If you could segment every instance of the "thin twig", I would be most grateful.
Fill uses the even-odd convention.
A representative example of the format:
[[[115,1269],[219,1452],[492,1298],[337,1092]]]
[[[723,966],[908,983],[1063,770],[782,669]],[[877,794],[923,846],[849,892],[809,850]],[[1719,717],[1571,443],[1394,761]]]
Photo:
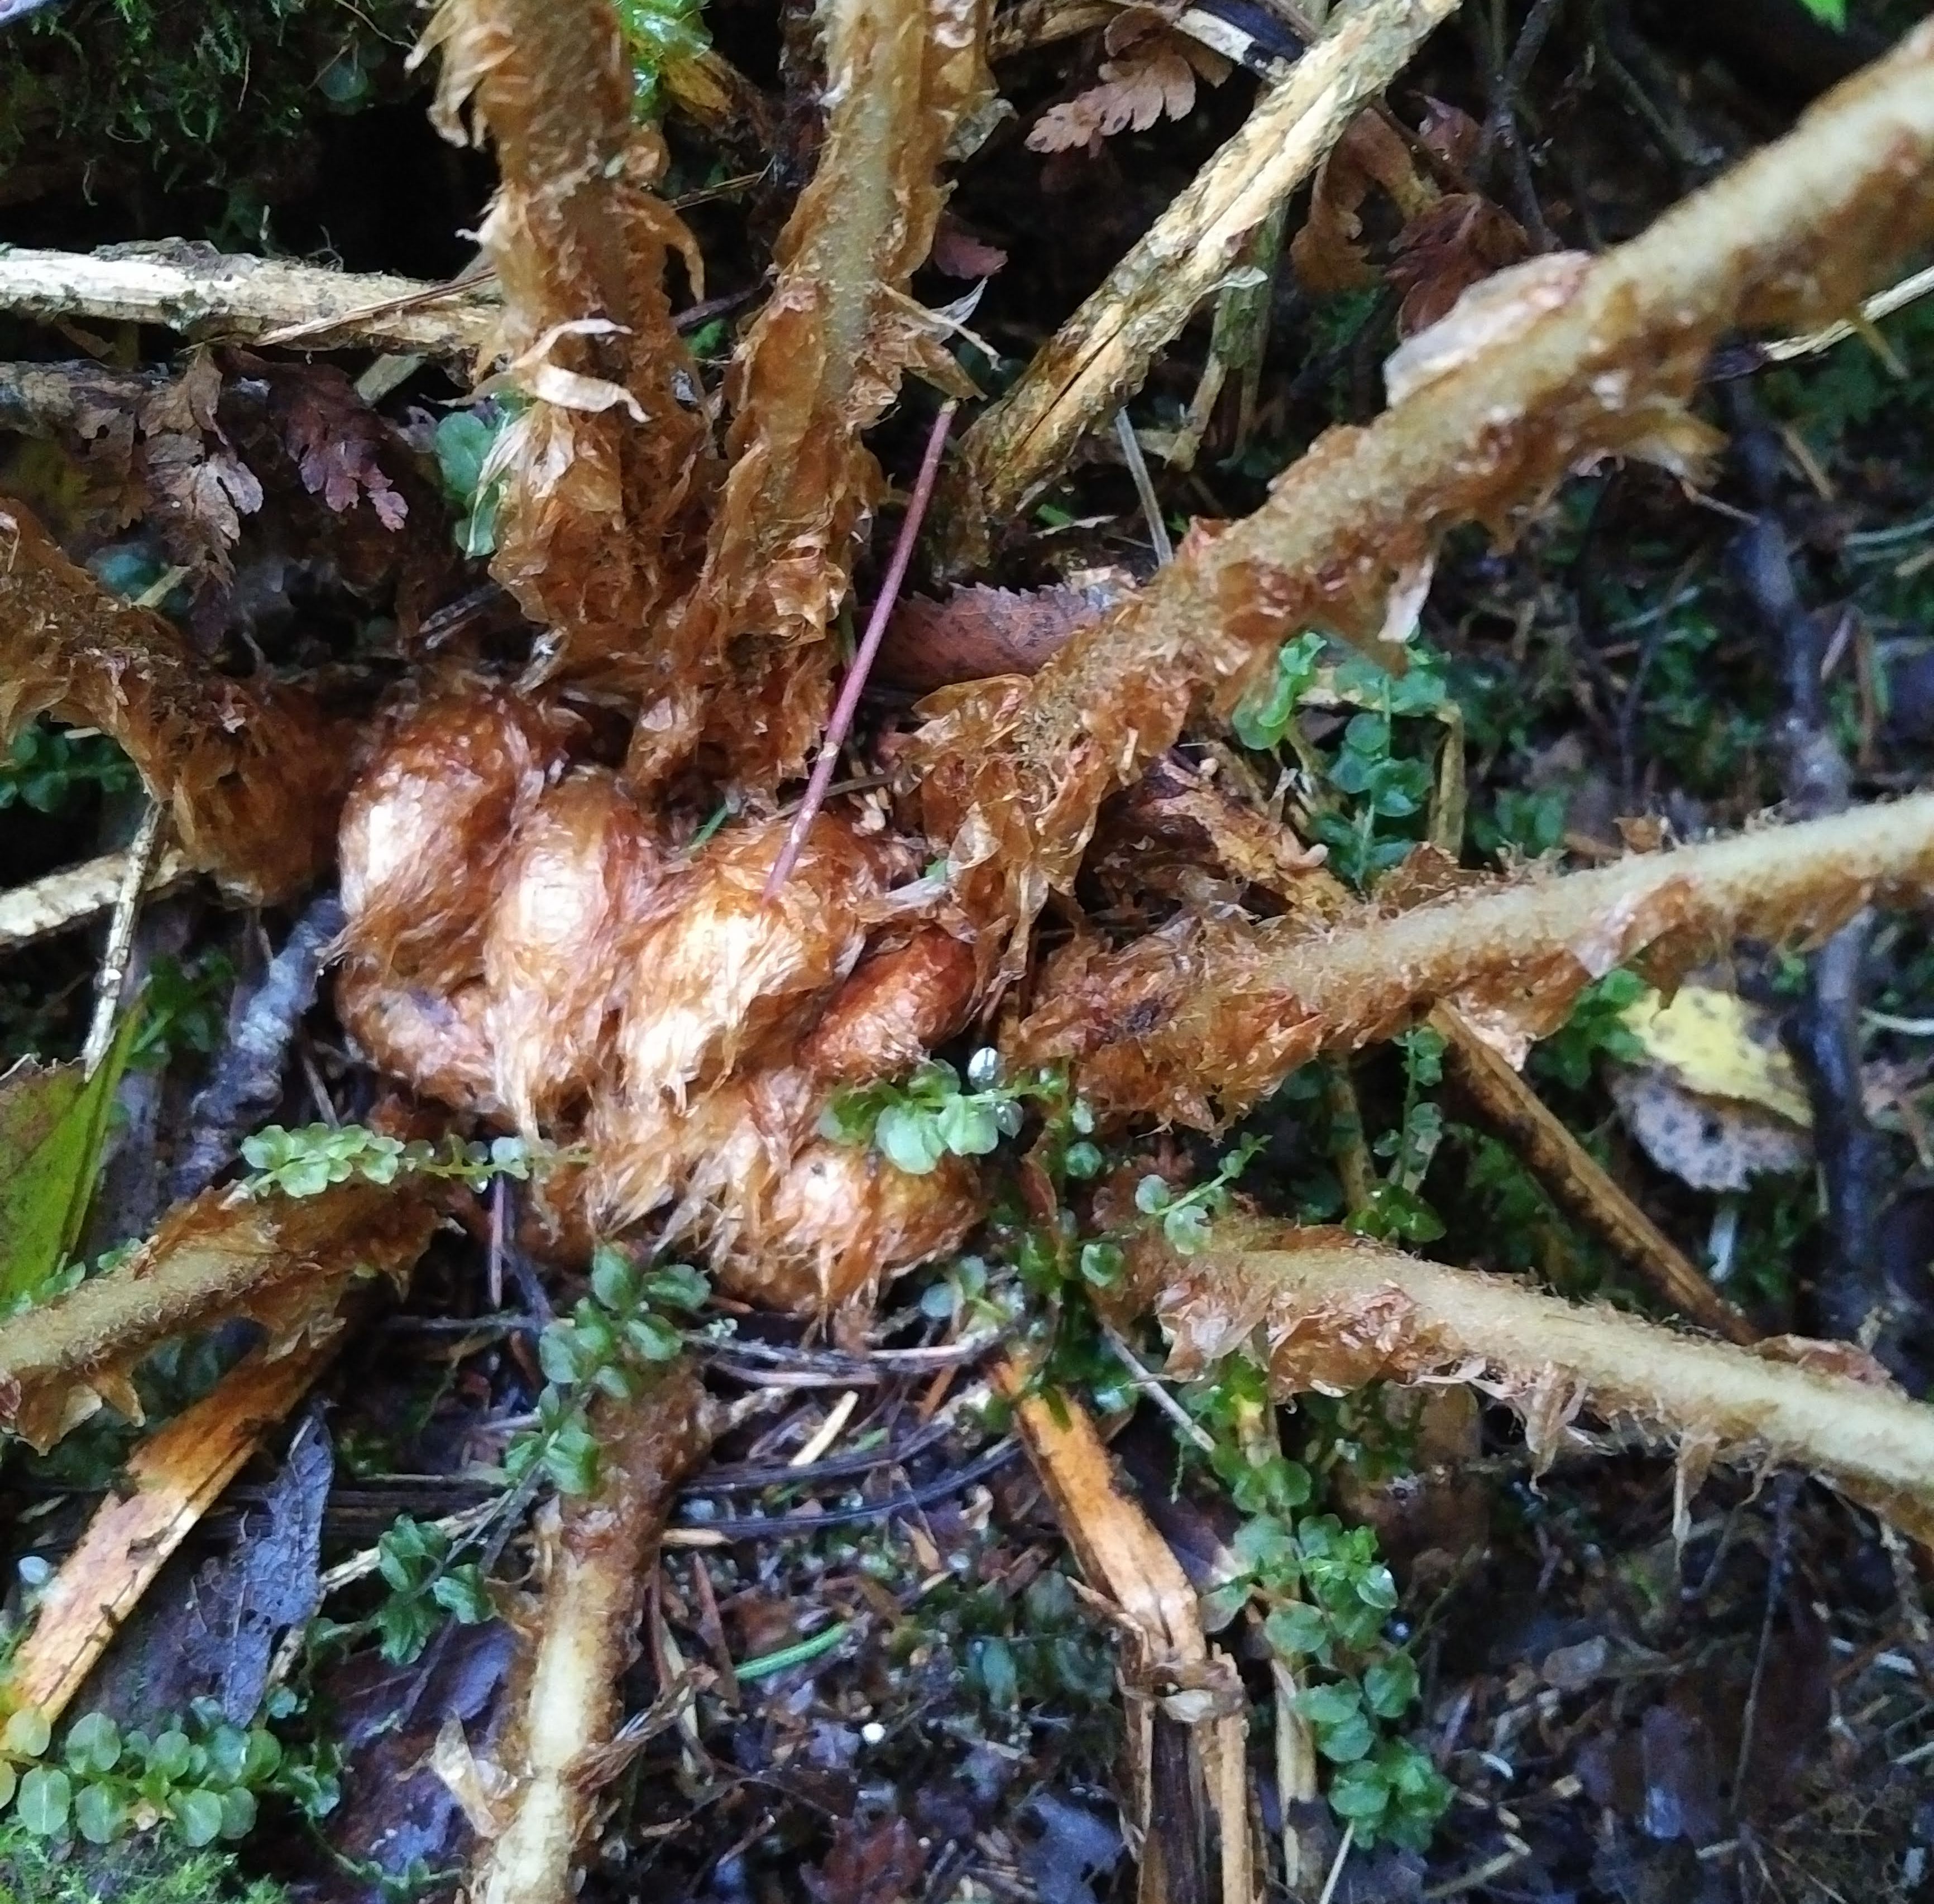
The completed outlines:
[[[1131,1372],[1135,1385],[1170,1418],[1182,1434],[1203,1453],[1213,1455],[1216,1447],[1213,1439],[1169,1394],[1158,1378],[1141,1363],[1127,1341],[1111,1324],[1102,1323],[1103,1333],[1116,1354]]]
[[[143,890],[149,884],[160,850],[167,809],[150,800],[129,849],[98,980],[95,1009],[82,1054],[85,1075],[92,1078],[109,1051],[127,987],[134,930]]]
[[[1173,560],[1173,548],[1145,459],[1126,408],[1116,411],[1115,422],[1116,433],[1135,487],[1158,565],[1165,567]]]
[[[891,1517],[931,1505],[990,1477],[1008,1463],[1019,1451],[1019,1442],[1010,1436],[973,1460],[923,1485],[878,1501],[848,1508],[819,1508],[770,1517],[743,1517],[686,1520],[674,1524],[672,1532],[715,1536],[728,1540],[760,1539],[812,1533],[830,1527],[856,1524]]]
[[[866,680],[906,575],[919,530],[932,495],[942,452],[958,402],[952,399],[943,404],[932,425],[913,492],[909,498],[891,558],[858,650],[848,672],[803,802],[782,849],[767,880],[763,897],[769,902],[782,889],[797,862],[809,832],[824,803]]]

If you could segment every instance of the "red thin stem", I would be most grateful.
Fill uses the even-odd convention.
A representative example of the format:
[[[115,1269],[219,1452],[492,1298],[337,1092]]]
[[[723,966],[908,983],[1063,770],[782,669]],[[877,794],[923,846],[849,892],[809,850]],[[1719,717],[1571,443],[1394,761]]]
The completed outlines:
[[[941,455],[958,402],[950,399],[941,408],[933,424],[886,574],[833,713],[801,806],[766,883],[762,897],[769,901],[782,889],[796,865],[812,826],[822,808],[860,697],[905,577],[919,531],[936,483]]]

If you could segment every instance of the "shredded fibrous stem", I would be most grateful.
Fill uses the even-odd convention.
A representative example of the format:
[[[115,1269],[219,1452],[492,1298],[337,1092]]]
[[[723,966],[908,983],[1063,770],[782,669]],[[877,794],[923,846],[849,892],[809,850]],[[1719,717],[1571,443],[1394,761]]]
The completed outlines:
[[[562,1500],[554,1527],[541,1533],[547,1568],[520,1721],[500,1764],[513,1782],[503,1828],[484,1846],[470,1893],[481,1904],[568,1904],[574,1896],[574,1869],[595,1820],[598,1790],[623,1764],[612,1748],[623,1713],[622,1678],[636,1652],[638,1629],[673,1489],[708,1448],[714,1428],[700,1382],[688,1364],[670,1368],[640,1399],[601,1403],[593,1418],[600,1443],[598,1487],[591,1495]]]
[[[159,614],[116,597],[65,555],[21,505],[0,498],[0,746],[37,714],[101,729],[130,755],[155,802],[167,809],[186,864],[214,874],[241,897],[269,902],[300,890],[327,862],[353,760],[345,730],[302,690],[278,683],[236,681],[218,672]]]
[[[309,1340],[279,1357],[258,1349],[227,1373],[213,1390],[143,1442],[129,1457],[116,1488],[104,1499],[38,1602],[33,1626],[14,1653],[0,1691],[9,1707],[32,1707],[52,1720],[65,1707],[163,1567],[258,1446],[264,1432],[295,1406],[338,1350],[341,1337]]]
[[[1080,441],[1138,389],[1155,359],[1235,262],[1243,241],[1312,173],[1362,104],[1394,80],[1430,32],[1455,8],[1457,0],[1370,0],[1338,11],[1324,36],[1260,100],[1247,121],[1034,359],[1016,386],[982,416],[963,440],[962,477],[955,507],[973,519],[956,522],[957,534],[978,540],[981,522],[1011,520],[1058,474]]]
[[[437,1221],[433,1207],[413,1189],[351,1179],[302,1199],[276,1195],[252,1199],[243,1190],[210,1191],[171,1211],[152,1237],[110,1271],[82,1283],[70,1293],[0,1322],[0,1423],[43,1450],[107,1402],[134,1421],[141,1413],[131,1372],[147,1352],[167,1339],[237,1316],[256,1322],[268,1331],[271,1352],[333,1328],[337,1301],[349,1280],[360,1271],[402,1275],[423,1252]]]
[[[1014,1034],[1014,1054],[1028,1064],[1076,1060],[1083,1090],[1112,1114],[1153,1113],[1203,1125],[1242,1111],[1309,1057],[1393,1033],[1420,1008],[1448,999],[1479,1027],[1514,1042],[1555,1030],[1585,983],[1643,955],[1665,979],[1737,937],[1781,941],[1825,934],[1869,903],[1923,904],[1934,891],[1934,794],[1795,825],[1755,829],[1726,840],[1643,855],[1583,872],[1491,883],[1390,916],[1370,908],[1327,932],[1293,918],[1257,922],[1185,916],[1113,953],[1080,943],[1049,962],[1038,1005]]]
[[[1336,1394],[1377,1379],[1474,1381],[1513,1401],[1525,1416],[1535,1455],[1547,1459],[1581,1406],[1602,1420],[1680,1440],[1688,1458],[1788,1464],[1814,1469],[1864,1502],[1916,1530],[1934,1526],[1934,1412],[1886,1382],[1842,1371],[1865,1359],[1845,1345],[1785,1339],[1754,1350],[1687,1336],[1605,1307],[1577,1305],[1500,1277],[1442,1267],[1323,1233],[1283,1233],[1284,1247],[1211,1250],[1183,1266],[1159,1305],[1188,1367],[1255,1343],[1283,1394],[1318,1388]]]
[[[512,360],[506,375],[531,401],[501,441],[490,473],[505,479],[493,571],[551,636],[545,665],[633,687],[650,682],[665,664],[651,637],[664,606],[697,570],[698,525],[710,480],[709,427],[696,368],[673,324],[665,275],[673,251],[702,295],[702,266],[689,232],[652,189],[667,164],[662,137],[634,120],[631,72],[621,28],[609,0],[443,0],[419,52],[439,51],[443,62],[432,119],[448,137],[461,141],[464,106],[496,147],[502,182],[478,236],[502,287],[505,310],[496,342]]]
[[[1026,928],[1050,890],[1068,889],[1104,796],[1170,745],[1194,712],[1228,712],[1284,636],[1309,627],[1373,645],[1399,579],[1418,575],[1444,532],[1470,520],[1503,532],[1572,469],[1607,454],[1637,453],[1689,470],[1713,439],[1682,411],[1715,338],[1732,326],[1794,329],[1843,313],[1878,269],[1934,229],[1934,23],[1915,29],[1893,53],[1820,101],[1788,137],[1762,149],[1626,245],[1567,275],[1538,260],[1535,295],[1366,427],[1332,429],[1276,483],[1270,501],[1242,523],[1193,536],[1148,590],[1071,640],[1030,681],[1002,678],[937,696],[911,758],[930,837],[949,844],[955,888],[978,919],[1014,932],[1002,973],[1019,975]]]
[[[1749,1343],[1761,1333],[1727,1301],[1496,1050],[1451,1006],[1434,1008],[1429,1022],[1445,1037],[1453,1075],[1554,1200],[1604,1239],[1640,1273],[1656,1292],[1691,1319],[1734,1343]]]
[[[833,0],[823,11],[829,122],[818,167],[776,245],[774,291],[741,344],[728,381],[730,470],[712,526],[703,577],[674,616],[667,648],[679,658],[664,705],[647,708],[632,750],[631,778],[643,783],[673,760],[688,729],[694,686],[731,666],[736,687],[709,716],[742,780],[767,786],[799,769],[824,723],[832,663],[825,633],[847,591],[855,537],[882,489],[879,468],[860,437],[890,405],[909,367],[972,394],[905,288],[929,250],[944,197],[936,173],[950,137],[987,89],[984,0]]]

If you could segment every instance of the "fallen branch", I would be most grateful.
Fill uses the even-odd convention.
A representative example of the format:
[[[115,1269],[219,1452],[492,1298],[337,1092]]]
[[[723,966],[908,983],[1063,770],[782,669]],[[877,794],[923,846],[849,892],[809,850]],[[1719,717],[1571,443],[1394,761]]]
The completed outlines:
[[[930,838],[948,844],[955,890],[982,922],[991,967],[1002,930],[1015,928],[999,972],[1010,982],[1023,969],[1027,928],[1050,891],[1069,889],[1102,797],[1169,747],[1199,708],[1226,714],[1285,636],[1309,627],[1374,645],[1394,590],[1420,576],[1443,534],[1472,519],[1502,531],[1575,468],[1610,454],[1642,454],[1689,469],[1713,438],[1683,412],[1713,340],[1734,326],[1788,330],[1842,314],[1879,266],[1934,230],[1934,22],[1913,30],[1893,53],[1820,102],[1797,128],[1601,259],[1538,260],[1514,278],[1489,280],[1406,350],[1438,355],[1438,374],[1412,369],[1409,390],[1368,429],[1333,429],[1276,484],[1270,502],[1244,522],[1193,537],[1146,591],[1069,642],[1030,681],[1003,678],[940,696],[907,761]]]
[[[0,308],[47,321],[73,317],[164,326],[193,339],[291,343],[321,350],[354,344],[455,356],[475,353],[486,345],[502,317],[494,295],[480,286],[437,285],[386,275],[351,274],[288,260],[218,254],[206,245],[176,239],[153,246],[118,246],[106,254],[89,254],[16,247],[0,248]]]
[[[211,1192],[171,1211],[153,1236],[111,1270],[83,1282],[67,1295],[0,1322],[0,1423],[43,1451],[106,1403],[137,1422],[142,1414],[131,1373],[148,1352],[167,1339],[236,1317],[255,1322],[268,1333],[265,1354],[285,1353],[308,1337],[333,1332],[337,1300],[357,1274],[402,1274],[416,1262],[435,1227],[435,1211],[425,1197],[407,1184],[381,1186],[353,1178],[303,1199],[276,1195],[252,1201],[240,1191]]]
[[[678,1364],[640,1400],[601,1405],[599,1481],[595,1493],[561,1502],[551,1527],[541,1533],[546,1572],[523,1712],[499,1764],[511,1782],[502,1829],[483,1846],[471,1893],[481,1904],[571,1904],[574,1869],[594,1824],[598,1791],[621,1769],[628,1755],[619,1737],[624,1674],[637,1651],[637,1635],[664,1526],[676,1485],[701,1460],[712,1438],[712,1411],[690,1365]]]
[[[1390,84],[1457,0],[1369,0],[1339,11],[1327,31],[1279,84],[1260,99],[1248,120],[1033,359],[1015,387],[978,420],[962,440],[962,477],[950,506],[955,561],[969,567],[983,558],[987,525],[1017,517],[1062,468],[1083,436],[1108,419],[1139,388],[1155,359],[1235,262],[1243,242],[1315,169],[1361,106]]]
[[[273,681],[240,681],[216,672],[160,614],[117,598],[67,558],[21,505],[0,498],[0,745],[38,713],[101,729],[131,756],[155,800],[168,810],[187,865],[213,874],[238,895],[262,903],[289,896],[309,883],[333,855],[335,826],[353,764],[345,729],[303,690]]]
[[[1447,1000],[1496,1040],[1519,1041],[1554,1030],[1585,983],[1643,955],[1664,981],[1737,937],[1782,941],[1827,933],[1867,904],[1923,904],[1934,892],[1934,793],[1624,861],[1591,871],[1484,886],[1389,917],[1372,907],[1326,934],[1294,917],[1258,923],[1186,916],[1113,953],[1081,940],[1048,962],[1038,1006],[1011,1037],[1012,1054],[1023,1064],[1075,1060],[1083,1094],[1108,1115],[1157,1114],[1206,1127],[1246,1109],[1309,1057],[1392,1034],[1420,1009]]]
[[[1863,1352],[1844,1344],[1785,1339],[1753,1350],[1689,1337],[1607,1307],[1577,1305],[1502,1278],[1425,1263],[1375,1246],[1354,1247],[1336,1232],[1275,1232],[1276,1247],[1216,1248],[1179,1265],[1158,1307],[1174,1340],[1170,1373],[1200,1369],[1255,1343],[1281,1394],[1346,1391],[1374,1380],[1473,1382],[1518,1407],[1535,1456],[1548,1460],[1581,1407],[1605,1421],[1676,1439],[1695,1478],[1716,1456],[1755,1466],[1773,1462],[1812,1469],[1921,1539],[1934,1530],[1934,1412],[1893,1387]]]
[[[0,949],[29,943],[89,922],[112,908],[128,871],[129,855],[124,850],[109,853],[60,870],[0,894]],[[169,847],[161,853],[143,889],[150,896],[159,895],[185,882],[191,871],[179,850]]]
[[[257,1448],[264,1431],[288,1413],[336,1354],[343,1338],[339,1332],[307,1340],[279,1357],[259,1349],[228,1373],[213,1390],[138,1446],[39,1601],[33,1626],[16,1650],[0,1689],[8,1709],[35,1708],[51,1722],[65,1708],[163,1567]]]

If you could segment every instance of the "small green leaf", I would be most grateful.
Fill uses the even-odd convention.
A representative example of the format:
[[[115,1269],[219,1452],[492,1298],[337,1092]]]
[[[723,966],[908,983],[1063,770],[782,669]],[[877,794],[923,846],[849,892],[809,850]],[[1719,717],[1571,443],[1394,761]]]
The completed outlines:
[[[147,1751],[146,1761],[147,1767],[171,1783],[183,1777],[189,1768],[192,1744],[187,1734],[178,1729],[170,1728],[157,1735]]]
[[[988,1155],[998,1147],[1002,1133],[994,1108],[985,1102],[971,1097],[955,1097],[941,1107],[935,1117],[935,1132],[941,1143],[953,1155],[965,1157]]]
[[[37,1708],[23,1708],[10,1715],[0,1733],[0,1751],[15,1757],[37,1759],[45,1752],[50,1741],[51,1729],[47,1717]]]
[[[219,1835],[224,1840],[233,1842],[245,1838],[255,1825],[257,1813],[257,1801],[252,1792],[239,1786],[221,1794],[221,1815]]]
[[[1273,1611],[1264,1622],[1264,1634],[1274,1652],[1284,1659],[1324,1658],[1329,1649],[1328,1626],[1319,1609],[1304,1602],[1294,1602]]]
[[[212,1844],[221,1835],[224,1819],[222,1794],[206,1788],[192,1788],[174,1794],[171,1807],[176,1829],[185,1843],[194,1848]]]
[[[102,1784],[83,1785],[74,1795],[73,1803],[74,1822],[80,1836],[92,1843],[102,1845],[113,1842],[121,1833],[127,1820],[126,1806],[110,1785]]]
[[[874,1141],[881,1153],[894,1167],[908,1175],[922,1176],[932,1173],[947,1151],[931,1114],[908,1105],[895,1104],[882,1111],[875,1128]]]
[[[70,1728],[64,1743],[63,1755],[70,1770],[82,1776],[101,1775],[112,1771],[121,1757],[122,1743],[118,1727],[112,1719],[98,1712],[89,1712],[77,1719]]]
[[[24,1828],[38,1836],[56,1837],[65,1831],[68,1821],[72,1788],[68,1773],[59,1769],[35,1765],[21,1778],[15,1803],[15,1815]]]
[[[1418,1696],[1418,1676],[1414,1662],[1407,1653],[1396,1653],[1366,1667],[1363,1676],[1363,1697],[1370,1710],[1380,1717],[1393,1719],[1401,1716]]]
[[[1333,1779],[1327,1794],[1331,1807],[1340,1818],[1358,1825],[1360,1835],[1370,1836],[1390,1806],[1390,1791],[1374,1764],[1361,1761],[1344,1766]]]

